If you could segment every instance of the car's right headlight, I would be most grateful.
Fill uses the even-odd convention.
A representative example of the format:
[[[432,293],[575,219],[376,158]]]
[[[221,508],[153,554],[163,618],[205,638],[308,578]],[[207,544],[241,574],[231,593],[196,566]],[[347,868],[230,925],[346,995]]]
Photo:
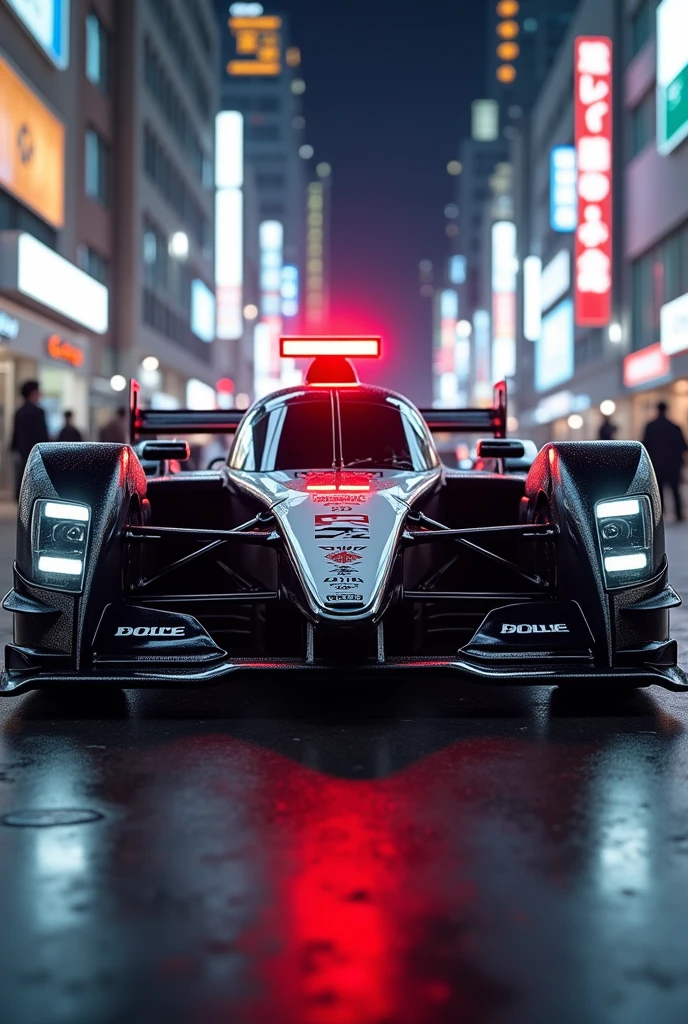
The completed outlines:
[[[88,505],[57,500],[41,500],[36,501],[33,509],[32,538],[33,578],[40,585],[55,589],[78,592],[82,589],[91,516],[91,510]]]
[[[622,498],[599,501],[595,507],[596,526],[601,550],[603,570],[607,589],[615,589],[640,583],[652,576],[652,521],[650,500],[647,495],[635,495]]]

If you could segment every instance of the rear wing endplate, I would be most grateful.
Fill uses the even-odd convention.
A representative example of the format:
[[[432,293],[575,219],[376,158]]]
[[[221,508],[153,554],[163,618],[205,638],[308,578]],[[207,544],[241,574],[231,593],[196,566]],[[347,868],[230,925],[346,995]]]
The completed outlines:
[[[193,410],[183,409],[163,410],[143,409],[139,408],[139,396],[140,386],[136,380],[130,380],[130,443],[135,444],[138,440],[150,437],[169,436],[191,434],[227,434],[235,432],[245,413],[238,410]]]
[[[495,385],[493,395],[493,404],[491,408],[443,409],[420,409],[421,413],[427,425],[432,432],[445,432],[458,433],[465,432],[485,434],[500,438],[506,438],[507,412],[507,400],[506,381],[501,381]]]

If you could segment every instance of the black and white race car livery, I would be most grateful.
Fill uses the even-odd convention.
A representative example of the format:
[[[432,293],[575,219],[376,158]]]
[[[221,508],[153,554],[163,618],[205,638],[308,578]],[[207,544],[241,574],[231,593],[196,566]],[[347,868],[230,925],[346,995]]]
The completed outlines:
[[[53,685],[196,686],[253,670],[303,670],[333,673],[448,669],[496,683],[688,687],[669,629],[669,611],[681,602],[669,583],[660,498],[651,464],[642,444],[626,441],[553,443],[540,450],[527,473],[504,472],[504,459],[523,457],[524,444],[506,438],[506,391],[498,384],[492,409],[418,411],[405,397],[360,383],[346,356],[374,354],[378,339],[282,339],[283,355],[315,357],[302,384],[262,398],[247,413],[145,410],[138,407],[138,387],[132,384],[132,443],[128,444],[38,444],[29,459],[20,495],[14,585],[3,604],[14,615],[14,642],[8,645],[0,689],[5,695]],[[431,431],[486,434],[477,447],[482,458],[496,460],[497,472],[448,470],[440,464]],[[188,443],[167,437],[230,433],[235,435],[228,461],[207,470],[171,471],[188,457]]]

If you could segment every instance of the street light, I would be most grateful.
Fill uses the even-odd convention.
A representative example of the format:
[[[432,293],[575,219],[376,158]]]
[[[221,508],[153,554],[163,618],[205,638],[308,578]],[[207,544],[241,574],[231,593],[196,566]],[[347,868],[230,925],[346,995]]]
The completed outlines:
[[[159,367],[159,361],[157,357],[153,356],[146,356],[142,361],[142,367],[144,371],[151,372],[157,371]]]
[[[615,322],[610,324],[608,330],[608,336],[611,343],[621,343],[623,335],[621,324]]]
[[[568,417],[568,425],[571,429],[576,430],[582,428],[584,422],[582,417],[578,414],[573,414]]]
[[[472,326],[469,320],[462,319],[464,320],[459,320],[456,326],[456,333],[458,338],[470,338],[472,331]]]
[[[187,234],[182,231],[177,231],[171,237],[169,241],[168,249],[170,256],[181,261],[185,261],[188,257],[189,253],[189,239]]]
[[[616,403],[612,400],[603,400],[600,405],[600,411],[603,416],[609,416],[613,415],[616,409]]]
[[[256,319],[259,311],[257,306],[254,304],[247,304],[243,310],[243,314],[245,319],[250,321]]]
[[[463,168],[461,163],[457,160],[452,160],[448,162],[446,169],[448,173],[453,176],[461,174]]]
[[[312,158],[314,154],[314,148],[309,144],[304,144],[299,148],[298,152],[300,157],[305,160],[308,160]]]
[[[111,377],[110,381],[110,385],[113,391],[120,392],[126,389],[127,383],[126,379],[123,375],[117,374]]]

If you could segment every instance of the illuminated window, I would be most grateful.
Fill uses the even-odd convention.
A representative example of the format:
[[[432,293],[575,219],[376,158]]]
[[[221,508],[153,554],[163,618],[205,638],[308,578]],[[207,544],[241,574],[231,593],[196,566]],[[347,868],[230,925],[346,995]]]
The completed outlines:
[[[86,19],[86,46],[85,69],[86,77],[103,92],[107,93],[109,85],[109,37],[103,25],[94,13],[90,13]]]
[[[94,129],[88,129],[85,134],[85,192],[89,197],[97,199],[104,204],[108,204],[109,192],[109,148]]]

